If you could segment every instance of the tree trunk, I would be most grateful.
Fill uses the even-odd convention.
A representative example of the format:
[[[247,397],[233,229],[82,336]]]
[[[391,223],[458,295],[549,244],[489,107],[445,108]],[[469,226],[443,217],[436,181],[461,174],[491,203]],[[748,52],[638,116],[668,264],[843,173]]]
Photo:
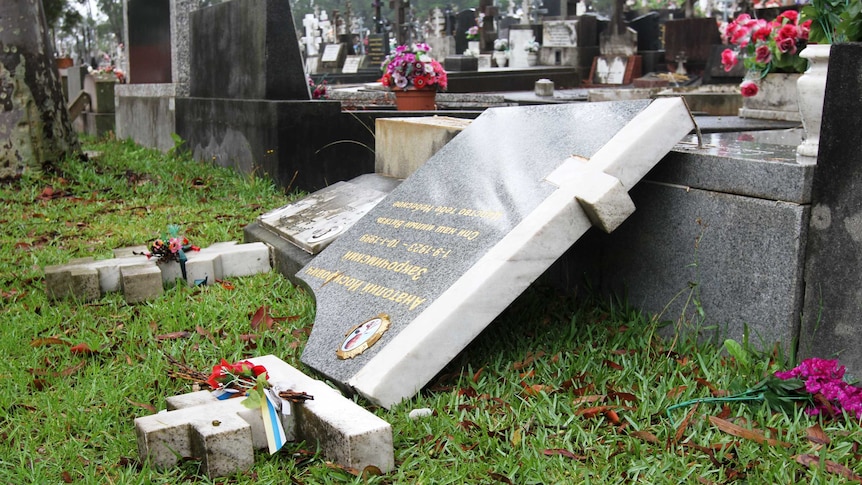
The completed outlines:
[[[4,46],[0,54],[0,179],[19,176],[27,170],[38,170],[48,163],[55,162],[66,156],[80,153],[80,145],[76,134],[72,129],[61,86],[42,6],[40,0],[0,1],[0,45]]]

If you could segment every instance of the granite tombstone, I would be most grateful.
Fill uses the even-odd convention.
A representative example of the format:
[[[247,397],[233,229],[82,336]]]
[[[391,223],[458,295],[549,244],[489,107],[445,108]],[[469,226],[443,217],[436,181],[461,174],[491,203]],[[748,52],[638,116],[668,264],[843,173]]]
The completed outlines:
[[[798,352],[801,357],[840,358],[848,373],[856,377],[862,376],[862,334],[859,330],[859,309],[862,298],[862,274],[859,270],[862,259],[862,220],[859,209],[862,204],[862,193],[858,190],[862,181],[862,172],[858,169],[862,161],[862,146],[857,129],[849,128],[857,125],[862,104],[862,98],[858,94],[862,88],[862,44],[858,43],[833,44],[830,54],[822,118],[821,135],[811,197],[811,214],[807,244],[804,305]]]
[[[653,101],[553,105],[489,109],[297,274],[315,293],[318,315],[301,361],[346,388],[351,388],[378,404],[387,408],[416,393],[591,226],[591,222],[610,232],[635,209],[626,192],[694,126],[690,115],[681,98],[670,98]]]

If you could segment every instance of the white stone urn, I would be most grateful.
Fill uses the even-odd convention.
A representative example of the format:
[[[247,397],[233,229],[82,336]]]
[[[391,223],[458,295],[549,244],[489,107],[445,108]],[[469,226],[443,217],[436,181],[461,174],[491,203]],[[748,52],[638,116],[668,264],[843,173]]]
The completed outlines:
[[[493,53],[493,57],[497,67],[506,67],[508,62],[508,52],[504,51],[495,50]]]
[[[798,103],[804,131],[804,142],[797,147],[797,154],[804,157],[817,157],[824,99],[828,62],[831,44],[809,44],[800,52],[800,56],[809,60],[809,67],[797,81]]]
[[[536,66],[538,63],[538,53],[536,52],[527,52],[527,63],[529,67]]]

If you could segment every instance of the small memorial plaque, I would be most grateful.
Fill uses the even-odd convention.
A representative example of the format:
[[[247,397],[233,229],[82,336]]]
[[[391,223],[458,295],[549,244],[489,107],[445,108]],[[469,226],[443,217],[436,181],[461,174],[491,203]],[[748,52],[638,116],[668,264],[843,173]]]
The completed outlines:
[[[317,254],[338,237],[385,197],[385,193],[348,182],[339,182],[313,193],[301,200],[263,214],[259,219],[262,226],[282,237],[302,249],[312,254]]]
[[[545,21],[543,25],[543,43],[544,47],[577,47],[577,35],[576,31],[577,21],[567,21]]]
[[[595,72],[593,78],[593,83],[598,84],[623,84],[628,61],[628,56],[600,56],[595,58]]]
[[[341,51],[343,48],[343,44],[329,44],[325,46],[325,49],[321,57],[321,62],[325,63],[330,62],[338,62]]]
[[[378,66],[381,64],[388,53],[388,41],[384,34],[372,34],[367,37],[368,42],[367,47],[368,63],[373,66]]]
[[[361,66],[364,56],[358,55],[353,55],[351,56],[347,56],[341,73],[357,73],[360,66]]]

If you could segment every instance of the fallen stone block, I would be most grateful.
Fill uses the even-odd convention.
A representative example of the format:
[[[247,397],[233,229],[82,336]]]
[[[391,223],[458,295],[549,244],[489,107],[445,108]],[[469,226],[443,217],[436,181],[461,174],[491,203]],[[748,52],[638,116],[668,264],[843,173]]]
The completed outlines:
[[[249,468],[253,462],[253,450],[267,448],[264,428],[260,412],[243,407],[241,398],[219,401],[208,390],[166,398],[168,411],[135,419],[135,425],[140,456],[160,468],[175,466],[182,457],[195,457],[201,459],[206,474],[211,477],[221,476]],[[254,364],[266,367],[270,381],[276,389],[292,389],[310,394],[315,398],[300,404],[290,403],[290,415],[282,414],[281,419],[288,440],[302,440],[318,446],[326,458],[343,466],[361,470],[369,466],[375,466],[385,473],[394,469],[394,456],[391,426],[385,421],[359,406],[322,382],[311,378],[274,356],[269,355],[250,359]]]
[[[132,290],[132,295],[126,294],[126,302],[136,303],[157,297],[163,293],[163,285],[183,278],[180,263],[173,261],[160,263],[141,254],[147,250],[144,246],[114,249],[115,258],[100,260],[89,258],[75,259],[64,265],[49,266],[45,268],[46,291],[50,299],[73,298],[83,301],[94,301],[106,293]],[[217,243],[201,250],[187,253],[187,284],[213,284],[216,280],[268,272],[271,268],[269,247],[261,242],[241,244],[231,241]],[[157,289],[156,276],[160,281]]]

